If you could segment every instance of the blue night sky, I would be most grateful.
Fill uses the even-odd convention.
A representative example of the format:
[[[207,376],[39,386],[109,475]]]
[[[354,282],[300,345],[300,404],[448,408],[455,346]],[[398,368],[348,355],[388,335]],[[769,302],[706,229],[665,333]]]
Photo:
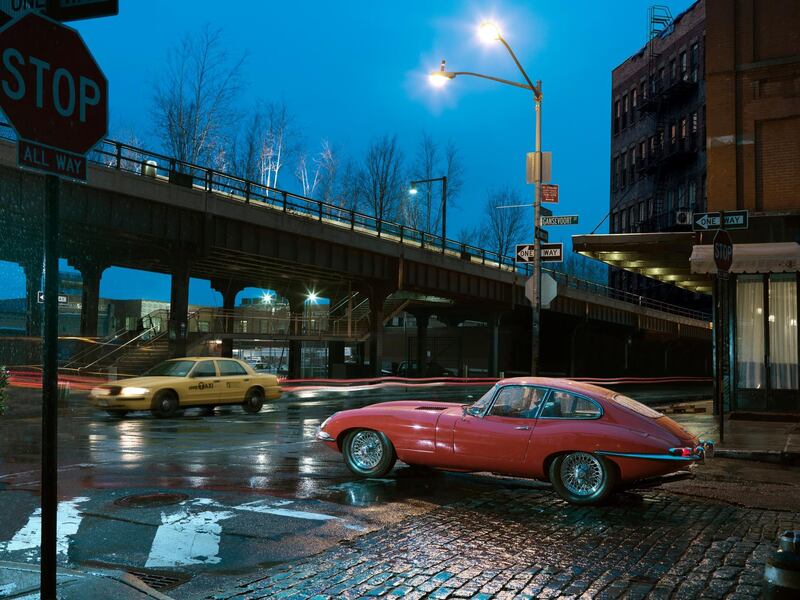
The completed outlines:
[[[520,81],[512,60],[499,44],[485,45],[476,36],[476,25],[483,19],[494,18],[533,80],[543,80],[543,149],[553,152],[553,180],[560,185],[561,204],[554,207],[554,214],[580,214],[579,226],[550,228],[551,241],[568,241],[571,234],[589,233],[608,211],[611,70],[645,43],[648,2],[637,0],[555,2],[511,0],[488,2],[445,0],[396,0],[392,2],[306,0],[302,2],[179,0],[158,3],[122,0],[118,17],[72,23],[83,35],[110,83],[110,136],[123,137],[132,132],[148,147],[159,147],[150,120],[151,89],[171,48],[186,34],[195,32],[208,23],[221,29],[232,57],[246,53],[245,86],[239,104],[243,109],[258,101],[284,100],[301,130],[306,146],[313,151],[325,137],[345,156],[360,160],[372,137],[396,133],[409,163],[423,131],[444,143],[451,138],[460,149],[465,186],[448,214],[448,237],[453,237],[463,226],[478,225],[487,189],[510,185],[530,199],[534,188],[525,185],[524,153],[533,150],[534,116],[532,97],[525,91],[472,78],[458,78],[442,90],[430,88],[425,75],[445,58],[451,70],[471,70]],[[169,299],[169,277],[111,268],[105,272],[101,286],[102,297]],[[0,263],[0,297],[24,296],[24,280],[17,266]],[[205,281],[192,281],[190,302],[215,305],[220,300]],[[691,0],[666,1],[674,16],[691,5]],[[281,174],[283,187],[296,187],[291,170]]]

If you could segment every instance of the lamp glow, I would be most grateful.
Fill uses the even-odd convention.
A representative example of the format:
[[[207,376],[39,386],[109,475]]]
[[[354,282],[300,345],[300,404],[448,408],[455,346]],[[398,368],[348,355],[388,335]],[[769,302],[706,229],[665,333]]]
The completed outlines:
[[[312,304],[316,304],[318,300],[318,296],[316,292],[312,292],[308,293],[307,298],[308,302]]]
[[[478,34],[481,40],[488,43],[499,40],[500,38],[500,31],[498,26],[494,23],[490,21],[483,21],[478,28]]]
[[[444,87],[447,83],[449,78],[440,71],[434,71],[429,74],[428,80],[431,86],[438,88]]]
[[[418,194],[418,190],[417,190],[416,186],[412,186],[408,191],[408,192],[410,195],[414,195]]]
[[[264,293],[262,297],[262,302],[265,304],[272,304],[273,300],[273,298],[272,294],[268,293]]]

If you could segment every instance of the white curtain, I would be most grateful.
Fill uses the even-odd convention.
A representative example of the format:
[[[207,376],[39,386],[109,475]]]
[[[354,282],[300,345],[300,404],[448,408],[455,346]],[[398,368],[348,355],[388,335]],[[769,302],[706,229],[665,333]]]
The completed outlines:
[[[771,376],[771,386],[775,389],[798,389],[798,324],[797,301],[797,286],[795,276],[792,274],[787,276],[783,275],[772,275],[769,282],[769,321]]]
[[[763,284],[762,276],[738,276],[737,281],[736,319],[738,387],[745,389],[762,389],[765,385],[764,345]]]

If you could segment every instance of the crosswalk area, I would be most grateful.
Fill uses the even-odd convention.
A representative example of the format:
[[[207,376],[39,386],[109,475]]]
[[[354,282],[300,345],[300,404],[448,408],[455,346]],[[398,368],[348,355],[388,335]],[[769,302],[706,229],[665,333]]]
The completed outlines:
[[[65,565],[102,564],[159,569],[223,569],[230,565],[240,569],[248,566],[289,560],[305,554],[305,548],[310,544],[341,539],[362,530],[363,526],[354,520],[352,513],[346,514],[336,505],[314,500],[307,501],[263,496],[242,502],[242,495],[210,494],[191,498],[166,506],[128,507],[118,502],[122,495],[114,492],[99,491],[95,496],[78,496],[60,501],[58,507],[57,534],[58,561]],[[36,505],[38,496],[8,492],[0,494],[0,501],[7,505],[0,527],[0,560],[19,562],[37,562],[39,558],[41,521],[41,510]]]

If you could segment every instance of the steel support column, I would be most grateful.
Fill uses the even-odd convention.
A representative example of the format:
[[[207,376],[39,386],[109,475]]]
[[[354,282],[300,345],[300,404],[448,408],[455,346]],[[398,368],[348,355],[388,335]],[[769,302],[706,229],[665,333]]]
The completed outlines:
[[[188,309],[190,270],[190,264],[187,258],[174,263],[171,278],[170,310],[169,319],[169,344],[171,357],[181,357],[186,355],[188,334]]]
[[[494,377],[499,376],[499,334],[500,314],[496,312],[489,313],[487,323],[489,342],[488,363],[487,367],[489,376]]]
[[[105,270],[106,266],[94,262],[78,263],[75,267],[80,271],[82,280],[82,294],[80,320],[80,328],[81,336],[86,337],[97,337],[98,333],[99,299],[100,284],[103,271]]]
[[[227,358],[233,358],[234,339],[231,337],[234,332],[234,316],[236,295],[246,287],[246,284],[227,280],[211,280],[211,287],[221,294],[223,299],[223,327],[224,333],[229,335],[222,338],[221,351],[221,356]]]

